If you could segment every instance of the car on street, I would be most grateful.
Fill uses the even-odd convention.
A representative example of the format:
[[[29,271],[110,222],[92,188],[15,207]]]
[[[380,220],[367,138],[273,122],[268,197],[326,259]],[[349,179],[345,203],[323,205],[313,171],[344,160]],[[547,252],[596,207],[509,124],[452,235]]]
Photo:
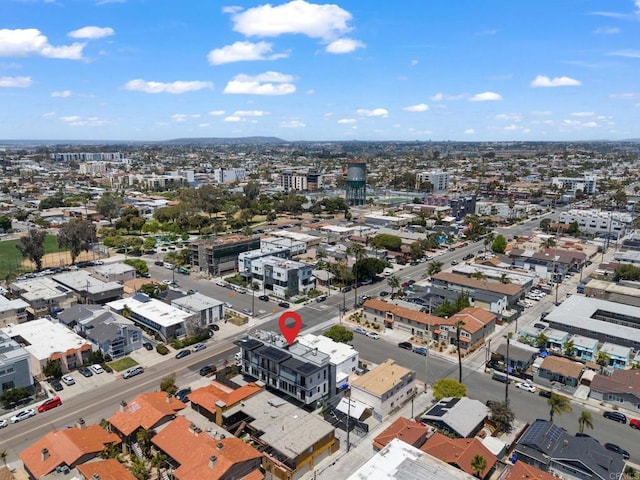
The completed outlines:
[[[405,342],[399,342],[398,345],[399,348],[407,350],[412,350],[413,347],[411,343],[409,342],[403,341]]]
[[[426,347],[414,347],[412,351],[420,355],[425,356],[428,354],[428,351]]]
[[[538,329],[542,329],[543,330],[547,328],[547,326],[545,324],[541,323],[534,323],[534,328]]]
[[[248,315],[252,315],[252,310],[248,308],[245,308],[241,311],[244,313]]]
[[[206,348],[206,344],[202,343],[197,343],[192,347],[193,352],[198,352],[205,349]]]
[[[290,304],[288,302],[282,301],[278,303],[279,306],[283,308],[289,308],[290,306]]]
[[[62,382],[66,383],[65,384],[65,385],[70,386],[75,384],[75,381],[71,375],[67,374],[61,377]]]
[[[369,332],[366,333],[366,336],[373,339],[379,339],[380,337],[380,335],[378,333],[369,331],[371,332]]]
[[[604,444],[604,447],[608,450],[622,455],[623,459],[629,459],[630,455],[628,451],[614,443],[612,443],[608,442]]]
[[[36,410],[32,408],[21,411],[10,418],[10,423],[17,423],[24,420],[34,416],[36,415]]]
[[[216,366],[212,365],[206,365],[201,368],[200,367],[199,374],[202,376],[209,376],[214,374],[217,370]]]
[[[90,367],[92,371],[97,374],[100,374],[104,372],[104,370],[102,366],[98,364],[94,364]]]
[[[62,401],[59,396],[55,396],[45,401],[40,405],[37,408],[38,413],[42,413],[49,410],[61,405],[62,405]]]
[[[640,429],[640,420],[638,419],[631,419],[629,423],[629,426],[634,429]]]
[[[327,298],[327,296],[325,295],[321,295],[317,297],[316,300],[317,303],[324,302]]]
[[[143,345],[144,348],[149,351],[153,350],[153,344],[150,342],[144,342]]]
[[[455,265],[454,266],[459,264],[459,261],[457,260],[452,260],[451,263],[451,265]]]
[[[220,330],[220,326],[218,324],[214,323],[208,326],[209,329],[214,331],[218,331]]]
[[[356,327],[354,330],[355,333],[362,334],[366,335],[367,334],[367,330],[362,327]]]
[[[87,367],[86,366],[82,366],[78,368],[78,371],[81,375],[85,377],[89,377],[93,376],[93,374],[91,370]]]
[[[225,307],[228,308],[233,308],[233,304],[229,302],[225,302]]]
[[[180,359],[185,357],[191,354],[191,350],[187,349],[183,349],[185,350],[180,350],[175,356],[176,359]]]
[[[132,367],[128,369],[123,372],[123,379],[127,379],[140,374],[144,373],[144,370],[142,366],[135,366],[137,367]]]
[[[546,398],[550,398],[552,393],[550,390],[547,390],[541,389],[538,394],[538,395]]]
[[[1,421],[0,419],[0,429],[3,428],[7,427],[8,425],[8,424],[7,420],[2,419]]]
[[[352,289],[352,287],[350,286],[344,286],[341,290],[342,293],[346,293],[351,291]]]
[[[64,387],[63,386],[59,378],[54,378],[50,380],[50,384],[52,388],[56,391],[62,391]]]
[[[627,420],[626,415],[620,412],[614,411],[605,411],[602,415],[606,418],[617,422],[626,424]]]
[[[466,261],[474,258],[474,254],[470,253],[468,254],[466,254],[463,258],[464,261]]]
[[[519,382],[517,383],[516,384],[516,388],[524,390],[533,393],[535,393],[536,389],[537,388],[533,385],[529,383],[525,382]]]
[[[381,297],[385,297],[389,295],[389,292],[384,290],[379,293],[380,298]]]
[[[267,295],[260,295],[258,298],[263,301],[268,302],[269,300],[269,296]]]

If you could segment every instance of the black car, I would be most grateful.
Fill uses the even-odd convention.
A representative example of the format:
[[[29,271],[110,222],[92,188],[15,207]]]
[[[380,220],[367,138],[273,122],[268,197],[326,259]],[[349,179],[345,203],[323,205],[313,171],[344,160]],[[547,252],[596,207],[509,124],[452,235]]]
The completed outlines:
[[[177,359],[180,359],[187,356],[191,354],[191,350],[187,349],[185,349],[180,351],[175,355],[176,360]]]
[[[287,302],[282,301],[278,303],[279,306],[285,308],[289,308],[290,306],[291,305]]]
[[[550,398],[552,393],[550,390],[548,390],[540,389],[538,395],[546,398]]]
[[[411,343],[404,341],[406,342],[402,342],[398,343],[398,347],[402,349],[408,350],[412,350],[413,347]]]
[[[627,420],[626,415],[620,412],[614,411],[605,411],[603,414],[604,417],[617,422],[626,424]]]
[[[188,396],[191,392],[192,391],[190,387],[187,387],[176,392],[175,397],[182,402],[187,402],[188,400]]]
[[[153,344],[149,342],[145,342],[144,341],[143,346],[146,350],[153,350]]]
[[[55,378],[51,380],[50,383],[52,387],[55,391],[60,391],[64,389],[60,380],[61,379]]]
[[[78,368],[78,372],[83,376],[85,377],[89,377],[93,376],[93,374],[91,370],[88,367],[82,366]]]
[[[208,376],[214,374],[217,370],[216,366],[210,365],[205,365],[199,370],[199,374],[202,376]]]
[[[630,458],[630,453],[621,447],[615,444],[609,442],[604,444],[604,446],[606,449],[611,451],[617,453],[621,454],[625,460]]]
[[[258,298],[263,301],[268,302],[269,300],[269,296],[267,295],[260,295]]]
[[[212,324],[208,326],[209,329],[214,331],[218,331],[220,330],[220,326],[217,324]]]
[[[474,258],[474,255],[471,253],[468,254],[463,257],[463,259],[464,261],[469,260]]]
[[[381,291],[379,294],[380,297],[385,297],[389,295],[389,292],[387,291]]]
[[[163,266],[164,264],[164,262],[159,260],[157,261],[156,261],[153,263],[157,266]]]
[[[344,286],[341,290],[342,293],[350,292],[352,289],[352,287],[350,286]]]

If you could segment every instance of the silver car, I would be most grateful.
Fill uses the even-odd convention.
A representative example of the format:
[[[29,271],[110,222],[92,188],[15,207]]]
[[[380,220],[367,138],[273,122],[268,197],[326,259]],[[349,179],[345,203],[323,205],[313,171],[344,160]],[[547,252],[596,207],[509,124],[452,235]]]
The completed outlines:
[[[17,423],[23,420],[27,419],[36,415],[36,410],[32,408],[21,411],[9,419],[11,423]]]
[[[206,344],[202,343],[197,343],[192,347],[193,352],[197,352],[205,349],[206,348]]]

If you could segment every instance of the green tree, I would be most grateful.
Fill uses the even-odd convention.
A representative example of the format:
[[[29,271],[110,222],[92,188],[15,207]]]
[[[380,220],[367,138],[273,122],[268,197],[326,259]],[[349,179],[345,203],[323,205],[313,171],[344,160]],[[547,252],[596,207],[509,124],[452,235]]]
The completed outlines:
[[[550,218],[545,218],[541,220],[539,225],[541,230],[544,232],[549,232],[551,228],[551,223],[552,223]]]
[[[571,340],[567,340],[563,345],[563,349],[566,356],[572,356],[573,354],[574,346],[574,342]]]
[[[151,449],[151,445],[152,431],[142,428],[140,428],[136,434],[136,441],[140,447],[144,455],[147,456],[149,455]]]
[[[47,360],[46,364],[42,369],[42,373],[48,378],[60,378],[62,375],[62,370],[61,365],[59,361],[55,361]]]
[[[378,249],[385,249],[395,251],[399,251],[401,247],[402,243],[401,237],[395,235],[387,234],[376,234],[370,241],[371,245]]]
[[[57,241],[60,248],[68,248],[70,252],[72,264],[74,264],[77,258],[82,251],[89,251],[91,248],[91,244],[96,238],[95,225],[88,221],[83,219],[73,218],[67,223],[62,225],[59,229]]]
[[[334,325],[322,334],[329,338],[330,338],[336,342],[343,343],[350,343],[353,339],[353,331],[343,326],[339,325]]]
[[[399,288],[400,288],[400,283],[397,277],[393,276],[389,277],[388,276],[387,282],[389,286],[391,289],[391,296],[393,299],[394,291]]]
[[[427,264],[427,273],[430,277],[440,272],[442,268],[443,264],[442,262],[438,261],[432,261]]]
[[[365,257],[366,259],[365,248],[363,245],[358,243],[352,242],[347,248],[347,252],[355,257],[354,267],[357,262],[362,261]],[[353,268],[353,272],[355,277],[354,290],[354,308],[357,307],[357,294],[358,282],[364,278],[357,275],[360,273],[360,268],[354,269]]]
[[[580,433],[584,433],[585,427],[590,429],[594,429],[593,418],[591,412],[587,411],[588,410],[583,410],[578,418],[579,430]]]
[[[358,279],[362,279],[373,278],[377,275],[381,273],[389,264],[383,260],[377,258],[367,257],[356,262],[351,270],[354,276],[357,276]]]
[[[554,415],[560,415],[565,412],[568,413],[572,412],[572,408],[569,399],[566,397],[552,392],[549,398],[547,398],[547,403],[550,408],[550,421],[553,422]]]
[[[176,373],[171,373],[161,379],[160,388],[161,391],[164,391],[170,394],[176,394],[177,388],[175,385],[176,377]]]
[[[277,214],[275,211],[271,211],[267,213],[266,219],[269,223],[274,222],[277,218]]]
[[[601,366],[608,366],[610,361],[610,356],[605,352],[600,351],[597,355],[596,359],[596,363]]]
[[[4,390],[0,396],[0,400],[5,407],[13,403],[21,400],[30,396],[29,392],[26,388],[20,387],[16,388]]]
[[[144,275],[144,274],[148,273],[149,270],[148,265],[144,260],[136,259],[128,259],[124,261],[124,263],[136,269],[136,273],[140,276]]]
[[[490,405],[490,418],[496,425],[499,432],[509,432],[515,417],[514,413],[507,402],[492,402]]]
[[[32,261],[36,266],[36,270],[40,271],[42,268],[42,260],[45,254],[44,243],[46,236],[46,230],[40,230],[30,229],[27,235],[20,237],[20,241],[14,246],[21,252],[22,256]]]
[[[502,235],[500,234],[496,236],[496,237],[492,244],[491,248],[493,252],[500,253],[504,253],[506,249],[507,243],[506,238]]]
[[[535,340],[536,346],[539,348],[545,348],[547,344],[549,339],[548,338],[543,332],[540,332],[537,336]]]
[[[131,462],[130,469],[131,473],[139,480],[145,480],[150,478],[150,473],[148,469],[144,460],[134,455]]]
[[[481,478],[481,474],[487,467],[487,461],[481,454],[476,454],[473,458],[471,462],[471,468],[476,476],[476,477]]]
[[[117,193],[113,192],[105,192],[98,200],[96,204],[96,210],[102,217],[107,219],[111,226],[113,218],[117,217],[119,213],[120,208],[123,204],[123,200],[121,196]]]
[[[1,233],[5,233],[9,232],[12,228],[12,221],[11,217],[5,216],[0,216],[0,231]]]
[[[466,396],[467,390],[466,386],[454,379],[448,378],[442,378],[433,383],[433,395],[436,401],[440,400],[447,397],[456,397],[458,398]]]

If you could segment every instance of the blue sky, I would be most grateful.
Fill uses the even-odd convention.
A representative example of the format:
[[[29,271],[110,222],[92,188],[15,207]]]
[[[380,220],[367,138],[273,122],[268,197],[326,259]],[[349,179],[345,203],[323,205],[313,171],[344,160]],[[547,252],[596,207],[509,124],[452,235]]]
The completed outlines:
[[[625,139],[640,137],[640,0],[337,0],[336,4],[310,0],[275,1],[175,0],[0,0],[0,139],[157,140],[185,137],[277,136],[287,140],[435,140],[472,141]]]

